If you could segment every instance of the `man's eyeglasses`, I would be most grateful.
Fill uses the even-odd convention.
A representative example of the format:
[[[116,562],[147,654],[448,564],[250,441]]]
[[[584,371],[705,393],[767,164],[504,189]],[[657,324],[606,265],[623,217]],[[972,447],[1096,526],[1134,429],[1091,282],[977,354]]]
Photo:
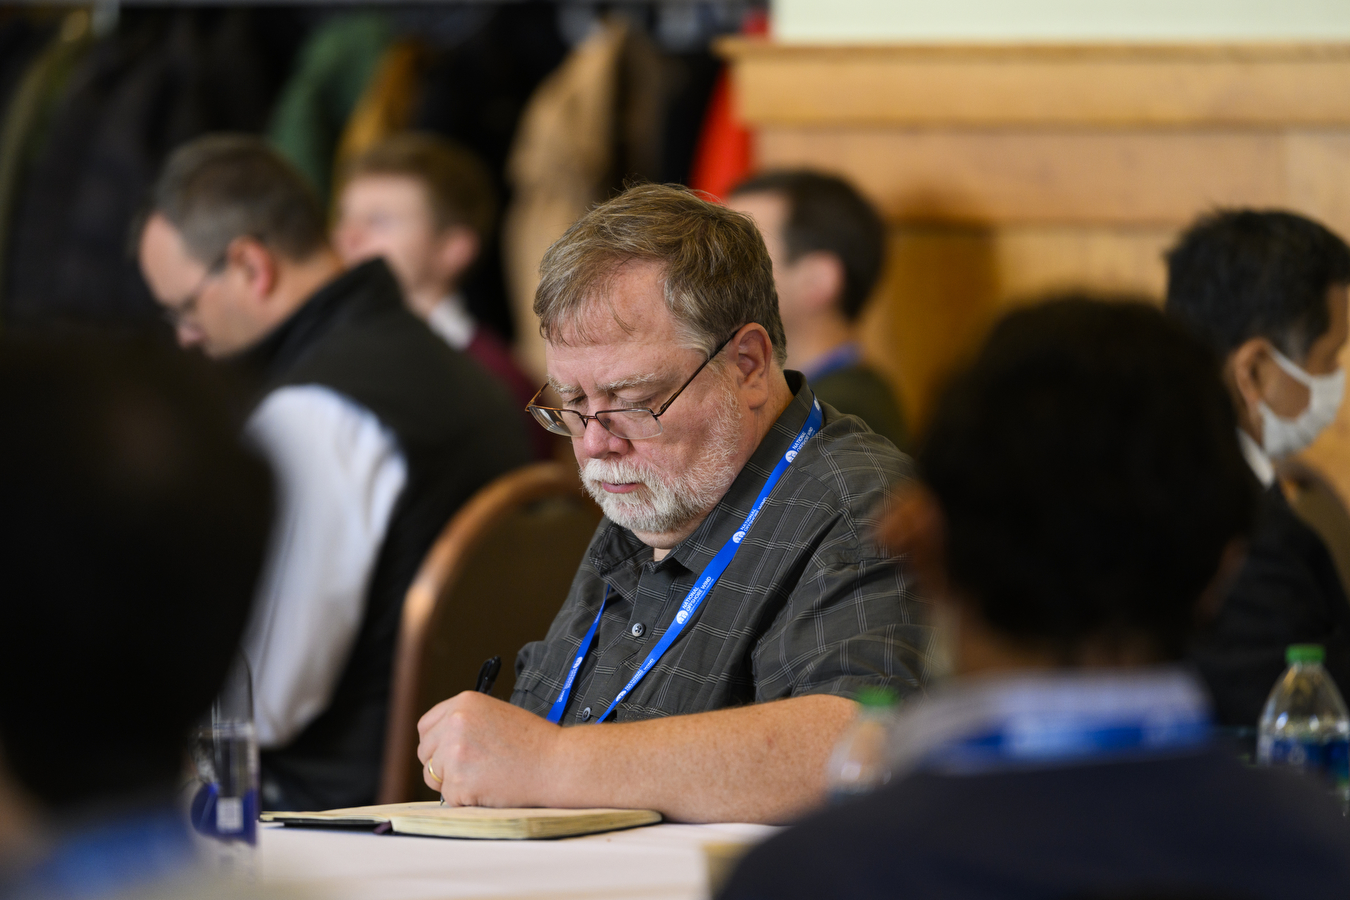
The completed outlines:
[[[734,334],[721,343],[667,401],[656,411],[646,408],[628,408],[601,410],[592,415],[585,415],[573,410],[536,405],[535,401],[548,385],[541,387],[526,408],[543,428],[553,433],[576,438],[583,437],[589,421],[594,420],[612,434],[624,440],[636,440],[656,437],[663,431],[660,419],[675,400],[732,339]]]
[[[192,291],[181,301],[172,306],[163,308],[162,313],[169,325],[176,329],[196,313],[198,303],[201,296],[211,281],[224,272],[226,259],[222,258],[209,268]]]

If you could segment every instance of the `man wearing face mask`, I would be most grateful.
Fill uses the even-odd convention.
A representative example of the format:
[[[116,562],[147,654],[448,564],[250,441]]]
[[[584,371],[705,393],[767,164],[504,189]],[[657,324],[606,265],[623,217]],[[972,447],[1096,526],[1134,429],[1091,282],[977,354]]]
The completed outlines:
[[[1336,417],[1346,386],[1338,356],[1347,338],[1347,287],[1350,283],[1350,249],[1343,240],[1316,222],[1285,212],[1229,211],[1202,218],[1168,254],[1167,310],[1211,344],[1224,360],[1223,377],[1237,412],[1240,445],[1264,493],[1247,560],[1220,610],[1191,652],[1214,697],[1217,717],[1223,725],[1255,726],[1266,697],[1284,668],[1284,649],[1292,643],[1317,643],[1326,646],[1326,666],[1344,694],[1350,691],[1350,607],[1330,555],[1317,535],[1294,515],[1276,481],[1275,464],[1306,449]]]

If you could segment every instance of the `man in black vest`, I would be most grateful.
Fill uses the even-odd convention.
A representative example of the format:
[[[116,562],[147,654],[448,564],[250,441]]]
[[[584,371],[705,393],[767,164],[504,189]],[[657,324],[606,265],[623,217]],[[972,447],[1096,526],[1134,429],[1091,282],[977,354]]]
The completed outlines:
[[[272,551],[243,647],[253,667],[255,718],[263,753],[264,807],[320,809],[373,802],[381,763],[392,656],[404,593],[428,547],[450,516],[478,487],[530,459],[522,425],[504,389],[473,361],[450,349],[404,308],[397,284],[383,261],[373,261],[345,272],[326,241],[323,213],[302,177],[259,138],[216,134],[187,144],[172,155],[154,189],[151,211],[139,233],[140,264],[152,291],[174,326],[180,344],[237,367],[256,387],[256,399],[244,431],[274,466],[280,492]]]

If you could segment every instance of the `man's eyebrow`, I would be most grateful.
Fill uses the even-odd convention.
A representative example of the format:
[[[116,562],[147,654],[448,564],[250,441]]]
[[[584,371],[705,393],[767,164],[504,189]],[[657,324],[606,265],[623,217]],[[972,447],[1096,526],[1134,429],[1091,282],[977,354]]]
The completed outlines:
[[[561,383],[551,376],[546,379],[548,387],[561,396],[566,396],[580,394],[581,390],[578,386],[570,385]]]
[[[595,390],[598,395],[609,395],[621,390],[656,385],[666,381],[666,376],[655,374],[634,375],[597,385]],[[562,397],[579,395],[585,393],[579,386],[561,383],[551,376],[547,379],[550,387]]]
[[[665,376],[653,374],[631,376],[603,384],[597,385],[597,391],[602,394],[612,394],[620,390],[653,386],[666,380]]]

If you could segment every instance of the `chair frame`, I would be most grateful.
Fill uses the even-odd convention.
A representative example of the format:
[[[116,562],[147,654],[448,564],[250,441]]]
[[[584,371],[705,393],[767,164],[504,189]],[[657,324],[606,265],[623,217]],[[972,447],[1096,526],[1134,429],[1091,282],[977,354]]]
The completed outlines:
[[[414,709],[421,687],[422,668],[428,640],[428,631],[443,589],[458,580],[476,549],[497,524],[523,506],[552,497],[571,495],[590,501],[578,479],[575,468],[556,461],[528,465],[498,478],[471,497],[446,525],[424,559],[406,595],[400,623],[393,668],[387,728],[378,804],[404,802],[409,775],[409,761],[414,759],[417,743],[416,723],[421,714]],[[503,666],[513,666],[515,660],[503,660]]]

